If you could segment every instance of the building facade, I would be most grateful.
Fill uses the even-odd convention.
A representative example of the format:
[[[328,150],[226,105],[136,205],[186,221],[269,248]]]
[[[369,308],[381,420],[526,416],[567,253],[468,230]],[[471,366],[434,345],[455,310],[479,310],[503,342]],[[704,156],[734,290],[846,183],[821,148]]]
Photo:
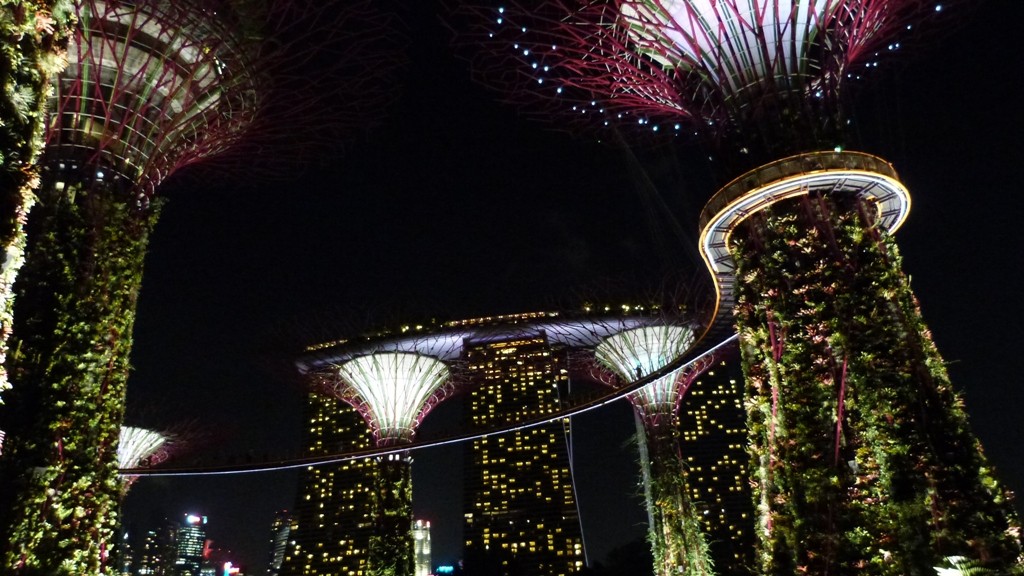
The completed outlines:
[[[466,444],[464,524],[464,556],[466,573],[514,576],[563,576],[579,572],[586,562],[570,467],[568,424],[559,422],[524,430],[477,439]],[[472,429],[484,429],[534,418],[556,410],[568,384],[566,355],[550,345],[543,332],[497,341],[466,342],[464,354],[470,381],[464,404],[466,422]]]
[[[279,574],[283,576],[361,576],[365,574],[369,545],[374,525],[371,508],[371,497],[376,466],[372,458],[306,468],[301,475],[299,491],[291,520],[290,533]],[[309,395],[304,446],[306,457],[370,448],[373,443],[371,434],[361,416],[350,406],[339,400],[314,392]]]
[[[432,572],[431,543],[431,537],[430,522],[417,519],[413,524],[414,554],[415,567],[414,576],[430,576]]]
[[[694,381],[679,408],[681,452],[688,472],[687,478],[692,500],[703,522],[716,573],[722,576],[749,574],[754,559],[753,550],[755,539],[753,531],[754,513],[748,469],[749,456],[747,452],[742,372],[737,358],[729,358],[718,363]]]
[[[271,527],[271,531],[269,543],[270,546],[267,572],[269,576],[277,576],[280,572],[284,559],[291,530],[291,514],[286,510],[281,510],[276,513]]]
[[[177,553],[174,565],[174,576],[199,576],[203,561],[203,557],[206,541],[206,529],[207,517],[191,514],[187,514],[182,524],[178,529],[176,536],[176,547]]]

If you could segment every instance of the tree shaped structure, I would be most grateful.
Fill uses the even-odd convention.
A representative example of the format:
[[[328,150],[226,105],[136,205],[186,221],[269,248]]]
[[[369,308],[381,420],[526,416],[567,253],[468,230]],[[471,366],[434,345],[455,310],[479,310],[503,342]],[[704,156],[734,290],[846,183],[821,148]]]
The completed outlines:
[[[230,5],[226,2],[85,0],[72,5],[77,22],[68,44],[67,67],[57,79],[49,106],[39,203],[27,225],[28,249],[15,289],[13,350],[5,362],[14,387],[4,394],[0,425],[7,433],[0,480],[6,488],[0,495],[0,556],[5,574],[82,574],[102,572],[120,490],[116,449],[123,413],[132,332],[146,246],[159,212],[155,189],[175,170],[238,146],[245,139],[281,143],[268,134],[310,125],[340,129],[356,116],[331,115],[336,108],[315,106],[320,100],[362,106],[380,94],[365,84],[330,75],[356,59],[363,65],[374,61],[366,50],[355,49],[325,63],[314,92],[310,82],[281,83],[300,70],[310,51],[336,56],[332,44],[351,30],[342,16],[363,8],[358,2],[339,7],[321,3],[279,2]],[[335,98],[357,84],[365,94],[349,100]],[[356,34],[373,36],[376,23],[363,20]],[[278,20],[291,17],[302,21],[290,28]],[[295,91],[294,85],[311,89],[304,93]]]
[[[650,521],[649,534],[657,575],[664,576],[675,574],[705,575],[713,574],[712,563],[703,529],[690,496],[686,470],[679,446],[679,406],[689,384],[710,364],[710,360],[697,366],[671,372],[627,396],[642,423],[641,448],[641,462]],[[627,383],[662,368],[686,353],[694,340],[691,327],[665,324],[627,330],[606,338],[595,349],[596,361]]]
[[[323,380],[333,394],[358,410],[370,428],[378,446],[398,446],[412,441],[418,424],[435,405],[452,393],[449,368],[436,357],[414,352],[395,351],[373,353],[355,357],[336,366]],[[373,510],[375,529],[370,541],[367,572],[377,576],[412,576],[414,568],[414,549],[412,507],[411,460],[407,454],[397,453],[379,458],[376,471]]]
[[[465,39],[490,48],[473,56],[474,68],[483,81],[505,89],[512,99],[592,125],[628,122],[642,131],[697,135],[729,182],[708,204],[701,218],[703,254],[716,279],[720,320],[734,311],[746,373],[749,439],[758,512],[759,568],[767,573],[931,574],[942,558],[952,555],[975,559],[995,570],[1015,564],[1021,549],[1014,514],[967,424],[966,416],[923,321],[891,235],[907,215],[909,196],[890,165],[872,155],[844,152],[849,137],[843,103],[848,85],[889,55],[897,53],[932,16],[950,13],[950,6],[926,0],[633,0],[573,2],[551,0],[463,10],[475,24]]]

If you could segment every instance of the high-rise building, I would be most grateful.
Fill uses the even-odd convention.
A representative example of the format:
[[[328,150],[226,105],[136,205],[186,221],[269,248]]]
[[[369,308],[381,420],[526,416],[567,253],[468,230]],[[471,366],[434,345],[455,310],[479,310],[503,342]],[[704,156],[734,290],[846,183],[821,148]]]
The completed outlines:
[[[562,576],[577,573],[584,566],[585,558],[569,460],[567,424],[557,422],[543,426],[474,440],[466,445],[464,533],[464,558],[467,573],[515,576],[535,575]],[[463,354],[472,383],[465,401],[465,417],[469,427],[483,429],[530,419],[557,410],[568,383],[566,355],[550,344],[542,331],[509,339],[468,341]]]
[[[283,562],[291,530],[291,514],[286,510],[281,510],[276,513],[271,527],[270,548],[267,572],[269,576],[278,576]]]
[[[284,576],[311,576],[330,575],[361,576],[365,574],[370,540],[374,525],[371,510],[371,494],[374,481],[375,461],[370,458],[320,466],[310,466],[301,474],[299,492],[291,520],[290,533],[279,575]],[[358,412],[340,400],[317,393],[311,393],[308,401],[304,447],[306,457],[370,448],[373,444],[372,435]]]
[[[187,514],[182,525],[177,529],[176,542],[177,555],[174,565],[174,576],[200,576],[206,539],[205,527],[207,523],[207,517],[191,514]]]
[[[135,572],[136,576],[153,576],[160,573],[159,569],[163,555],[158,531],[153,530],[149,530],[144,535],[138,555]]]
[[[718,362],[693,382],[679,408],[681,452],[687,469],[687,478],[692,500],[703,523],[716,573],[721,576],[747,574],[752,563],[754,542],[753,523],[754,513],[747,469],[749,460],[746,448],[746,431],[742,372],[737,358],[728,358]]]
[[[115,550],[115,573],[121,576],[132,576],[132,568],[134,557],[130,534],[128,530],[123,530],[118,539]]]
[[[414,576],[429,576],[432,574],[431,555],[431,541],[430,522],[417,519],[414,522],[412,530],[414,542],[414,561],[415,563]]]
[[[143,538],[136,557],[135,576],[168,576],[173,574],[174,563],[177,557],[177,551],[176,540],[178,527],[175,523],[166,520],[159,529],[147,531]]]

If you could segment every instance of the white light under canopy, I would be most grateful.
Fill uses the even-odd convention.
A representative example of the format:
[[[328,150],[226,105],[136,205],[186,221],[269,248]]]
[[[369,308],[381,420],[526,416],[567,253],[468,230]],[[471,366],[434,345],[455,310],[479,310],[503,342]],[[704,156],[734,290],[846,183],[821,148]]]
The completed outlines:
[[[693,343],[694,334],[690,326],[658,325],[638,328],[621,332],[607,338],[595,348],[596,360],[628,383],[664,367],[687,351]],[[629,396],[630,401],[643,413],[662,413],[673,411],[679,400],[679,392],[677,383],[685,369],[681,368],[652,382]]]
[[[437,393],[445,387],[451,373],[444,363],[433,357],[420,354],[399,352],[386,352],[360,356],[337,366],[337,373],[341,381],[337,395],[361,411],[373,431],[378,444],[409,442],[414,435],[416,425],[435,404]]]
[[[864,3],[845,0],[621,0],[620,5],[620,23],[640,51],[666,67],[698,70],[709,75],[709,79],[733,93],[749,86],[773,83],[805,73],[812,60],[809,56],[815,41],[827,24],[838,25],[832,16],[852,9],[847,5]]]
[[[118,449],[118,465],[120,469],[136,468],[146,459],[159,452],[169,440],[168,436],[156,431],[130,426],[122,426],[120,430]]]

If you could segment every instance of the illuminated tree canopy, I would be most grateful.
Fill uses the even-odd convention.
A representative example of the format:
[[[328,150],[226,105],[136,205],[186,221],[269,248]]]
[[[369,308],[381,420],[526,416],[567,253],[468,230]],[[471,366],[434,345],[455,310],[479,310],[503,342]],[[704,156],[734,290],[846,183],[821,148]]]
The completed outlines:
[[[448,382],[450,373],[446,365],[441,361],[429,356],[411,353],[377,353],[355,358],[336,367],[339,382],[335,388],[335,394],[361,411],[373,431],[376,441],[381,445],[412,440],[416,426],[437,403],[451,392]]]
[[[565,0],[510,1],[497,7],[468,4],[456,10],[456,20],[468,22],[458,37],[480,81],[502,91],[508,99],[544,116],[555,115],[578,126],[632,126],[642,133],[694,134],[729,149],[727,161],[735,162],[734,154],[756,155],[746,169],[781,153],[812,150],[822,143],[843,144],[845,127],[840,99],[843,86],[903,47],[903,39],[915,37],[918,27],[934,15],[946,12],[938,2],[923,0],[728,0],[633,0],[572,2]]]
[[[613,371],[626,383],[664,367],[687,351],[693,343],[694,335],[691,327],[666,325],[637,328],[621,332],[607,338],[595,348],[595,355],[598,361]],[[678,381],[685,369],[681,368],[652,382],[628,397],[637,409],[644,413],[673,414],[677,408],[682,396]]]
[[[88,172],[80,177],[99,181],[120,179],[150,196],[157,185],[179,167],[223,151],[244,133],[258,108],[256,78],[244,46],[220,18],[210,18],[212,6],[199,10],[189,2],[152,1],[138,4],[103,0],[86,0],[79,9],[79,25],[68,46],[68,66],[58,82],[47,129],[46,160],[52,171]]]
[[[136,468],[145,460],[150,460],[155,456],[159,456],[162,450],[166,450],[167,445],[170,440],[168,436],[159,432],[142,428],[130,426],[122,426],[118,446],[118,467],[122,469]]]

